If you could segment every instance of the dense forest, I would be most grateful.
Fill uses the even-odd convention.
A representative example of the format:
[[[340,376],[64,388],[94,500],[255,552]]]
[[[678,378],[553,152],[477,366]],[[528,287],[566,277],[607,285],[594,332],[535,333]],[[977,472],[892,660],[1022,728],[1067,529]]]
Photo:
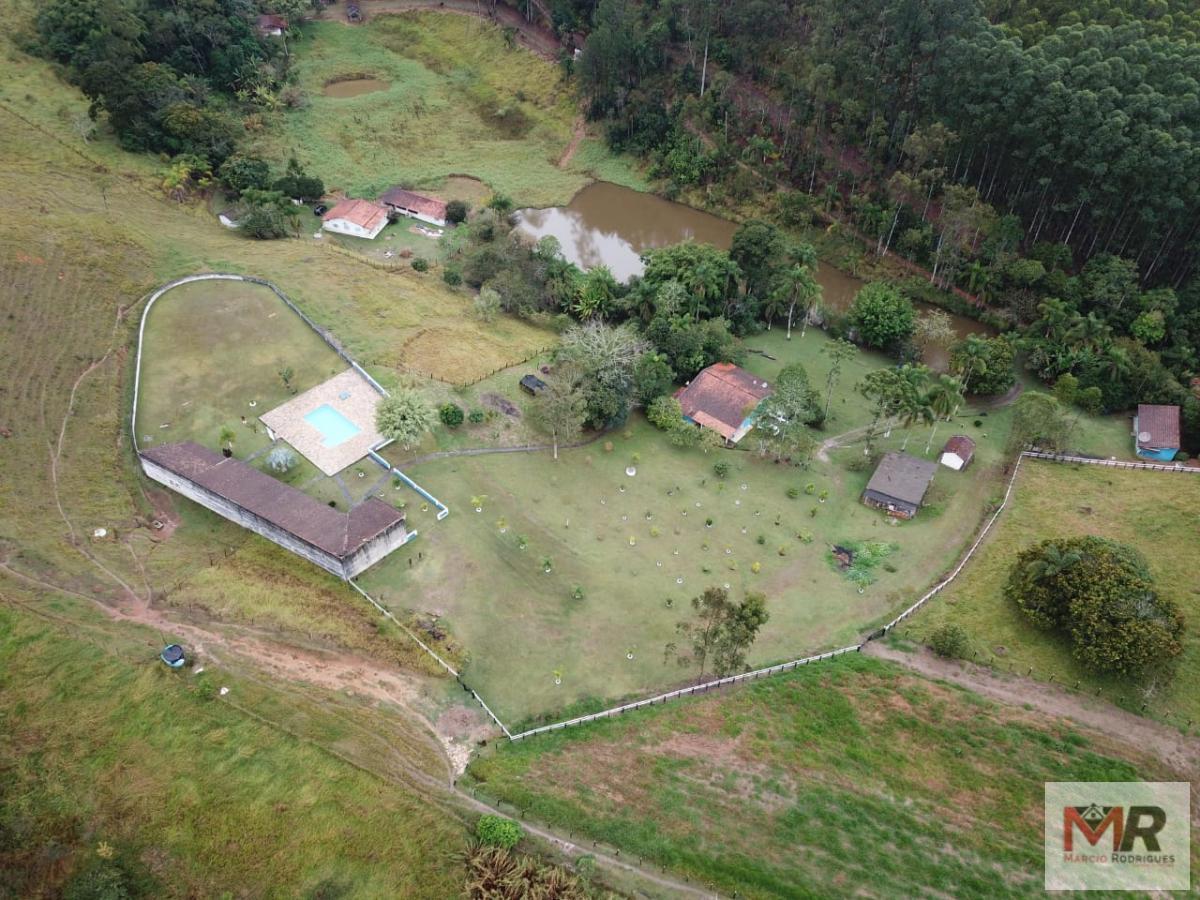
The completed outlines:
[[[1200,232],[1200,18],[1194,4],[1181,2],[981,3],[976,0],[783,0],[676,0],[669,2],[558,0],[557,24],[590,32],[576,70],[590,116],[603,122],[612,145],[648,156],[668,195],[703,188],[705,196],[731,206],[764,205],[785,226],[831,221],[857,232],[877,255],[900,253],[930,270],[933,284],[962,291],[1024,332],[1032,368],[1049,383],[1066,374],[1103,393],[1105,410],[1125,409],[1138,401],[1182,403],[1193,435],[1200,425],[1193,380],[1200,365],[1200,285],[1195,274]]]

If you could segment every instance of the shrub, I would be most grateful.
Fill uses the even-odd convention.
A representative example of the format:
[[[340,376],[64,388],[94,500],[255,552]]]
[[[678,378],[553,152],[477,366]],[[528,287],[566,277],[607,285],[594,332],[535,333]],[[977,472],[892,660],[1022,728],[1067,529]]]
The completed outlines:
[[[800,494],[799,488],[792,486],[786,489],[786,494],[788,498],[794,500],[798,498]]]
[[[478,821],[476,828],[476,835],[483,845],[511,849],[522,839],[522,828],[518,823],[502,816],[491,814],[484,814]]]
[[[1187,452],[1180,451],[1175,455],[1174,460],[1176,462],[1188,462],[1191,458]]]
[[[1087,537],[1046,540],[1020,553],[1011,568],[1004,594],[1038,627],[1064,635],[1071,642],[1074,657],[1087,667],[1103,672],[1137,676],[1180,655],[1184,622],[1174,602],[1157,594],[1146,561],[1136,549],[1105,538]]]
[[[468,422],[472,424],[480,424],[484,422],[486,418],[485,412],[481,409],[476,408],[471,410],[468,414],[467,417]]]
[[[731,464],[726,460],[720,460],[713,464],[713,471],[716,477],[723,479],[729,475],[732,469]]]
[[[928,641],[930,647],[937,655],[948,658],[964,658],[969,651],[970,643],[967,633],[961,626],[955,623],[945,623],[934,630]]]
[[[459,200],[452,200],[446,203],[446,220],[448,224],[460,224],[466,220],[470,210],[469,206],[465,201]]]
[[[443,280],[448,286],[455,287],[461,285],[463,280],[461,272],[458,268],[452,267],[448,267],[443,270],[442,276]]]
[[[461,425],[464,420],[464,414],[462,408],[453,403],[446,403],[440,407],[438,412],[439,418],[443,424],[450,428],[455,428]]]
[[[422,257],[414,257],[411,262],[411,265],[414,270],[421,273],[428,271],[429,267],[429,261]]]
[[[268,453],[267,460],[268,464],[273,471],[281,473],[285,473],[291,469],[296,463],[296,455],[290,448],[283,446],[276,446]]]

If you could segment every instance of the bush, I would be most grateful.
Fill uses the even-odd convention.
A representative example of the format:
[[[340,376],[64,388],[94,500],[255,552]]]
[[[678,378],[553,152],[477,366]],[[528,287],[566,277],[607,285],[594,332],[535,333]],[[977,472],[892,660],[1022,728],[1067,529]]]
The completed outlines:
[[[945,623],[934,630],[928,641],[930,647],[937,655],[947,658],[964,659],[970,650],[970,642],[967,632],[959,625],[955,623]]]
[[[461,200],[451,200],[446,205],[446,223],[455,225],[463,222],[467,219],[470,208],[466,202]]]
[[[790,499],[794,500],[798,498],[800,494],[800,490],[794,486],[789,486],[786,491],[786,496]]]
[[[713,464],[713,471],[717,478],[723,479],[727,477],[732,470],[731,464],[726,460],[720,460]]]
[[[892,350],[901,345],[912,336],[915,328],[915,311],[911,301],[902,295],[896,287],[884,282],[873,282],[864,286],[854,298],[849,313],[850,324],[857,330],[860,338],[867,345],[884,350]]]
[[[423,273],[429,270],[429,263],[424,257],[414,257],[411,262],[411,266],[415,271]]]
[[[462,284],[463,278],[459,269],[452,267],[448,267],[443,270],[442,279],[449,287],[456,287]]]
[[[268,464],[273,471],[281,473],[285,473],[291,469],[296,463],[296,455],[290,448],[283,446],[276,446],[268,453],[267,460]]]
[[[523,831],[519,824],[507,818],[493,814],[484,814],[478,821],[476,828],[476,835],[483,845],[507,849],[512,849],[521,839]]]
[[[1180,655],[1184,622],[1174,602],[1157,594],[1146,561],[1136,549],[1105,538],[1087,537],[1046,540],[1018,554],[1005,587],[1005,595],[1038,627],[1061,634],[1071,642],[1074,657],[1087,667],[1103,672],[1137,676]]]
[[[450,428],[455,428],[461,425],[464,420],[464,413],[461,407],[453,403],[446,403],[440,407],[438,412],[439,418],[443,424]]]
[[[467,416],[467,420],[472,424],[482,424],[486,419],[486,413],[481,409],[476,408],[470,411]]]

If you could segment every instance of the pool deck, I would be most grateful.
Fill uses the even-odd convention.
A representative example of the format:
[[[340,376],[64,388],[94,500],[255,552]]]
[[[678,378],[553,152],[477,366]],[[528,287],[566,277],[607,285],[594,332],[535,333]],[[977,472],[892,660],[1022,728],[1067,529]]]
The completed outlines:
[[[382,397],[369,383],[352,369],[348,369],[260,416],[261,420],[276,438],[286,441],[327,476],[332,476],[365,457],[371,449],[381,444],[384,440],[375,427],[375,410]],[[333,447],[324,446],[325,434],[305,420],[306,416],[323,405],[328,405],[360,429],[357,434]]]

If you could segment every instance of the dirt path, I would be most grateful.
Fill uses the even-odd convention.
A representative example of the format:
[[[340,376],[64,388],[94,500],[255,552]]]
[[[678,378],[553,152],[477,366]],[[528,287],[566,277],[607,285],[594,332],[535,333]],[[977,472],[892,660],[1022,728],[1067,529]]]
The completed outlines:
[[[584,119],[580,117],[575,120],[573,134],[571,140],[558,160],[556,166],[561,169],[566,167],[574,156],[580,144],[586,135],[586,128]]]
[[[397,14],[409,11],[424,10],[464,15],[491,21],[502,27],[515,29],[518,43],[548,61],[557,61],[562,50],[562,44],[552,30],[538,23],[528,22],[515,8],[499,3],[490,11],[488,0],[359,0],[360,9],[367,20],[376,15]],[[345,0],[339,0],[329,5],[321,18],[348,24]]]
[[[863,653],[897,663],[926,677],[947,681],[967,688],[976,693],[1010,706],[1030,707],[1055,718],[1068,718],[1119,742],[1152,752],[1175,770],[1193,780],[1200,776],[1200,740],[1185,736],[1173,728],[1126,711],[1099,699],[1067,691],[1053,685],[1014,675],[998,674],[987,668],[968,663],[939,658],[925,648],[907,652],[888,647],[882,641],[869,641],[862,649]]]

